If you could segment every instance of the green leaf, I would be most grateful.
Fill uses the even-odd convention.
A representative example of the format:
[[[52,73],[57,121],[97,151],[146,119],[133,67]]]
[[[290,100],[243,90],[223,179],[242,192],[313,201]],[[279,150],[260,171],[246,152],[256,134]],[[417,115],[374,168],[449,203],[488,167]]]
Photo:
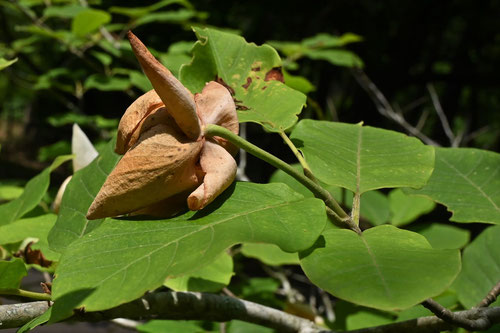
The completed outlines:
[[[165,220],[108,219],[97,228],[69,246],[63,254],[56,270],[57,277],[54,281],[53,296],[56,301],[80,290],[94,291],[85,300],[78,303],[90,311],[107,309],[139,297],[147,291],[161,286],[166,278],[188,273],[213,259],[230,246],[243,242],[264,242],[276,244],[286,251],[295,252],[308,248],[313,244],[325,226],[326,216],[323,201],[313,198],[304,198],[284,185],[278,184],[269,184],[237,183],[222,194],[217,200],[204,210],[199,212],[189,212],[176,218]],[[75,224],[70,218],[66,218],[67,224]]]
[[[24,333],[32,330],[38,326],[44,324],[49,320],[51,315],[52,309],[53,308],[49,307],[48,310],[41,315],[33,319],[18,329],[16,333]]]
[[[413,307],[400,312],[398,315],[397,321],[402,321],[428,316],[433,316],[432,312],[421,305],[417,305]],[[433,298],[433,299],[444,307],[449,309],[453,309],[458,303],[457,294],[449,290],[438,296]]]
[[[0,260],[0,289],[18,289],[21,281],[23,277],[27,275],[27,271],[23,260],[15,258],[15,260],[9,261]]]
[[[286,84],[286,85],[295,90],[297,90],[305,94],[307,94],[312,91],[316,90],[315,86],[307,79],[305,77],[293,75],[284,70],[283,71],[284,80]]]
[[[120,77],[110,77],[103,74],[93,74],[86,79],[84,85],[84,89],[90,89],[94,88],[103,91],[123,91],[129,89],[131,84],[130,80],[126,78]]]
[[[426,186],[418,190],[405,190],[407,193],[425,195],[446,206],[453,214],[450,220],[457,222],[473,222],[500,223],[500,172],[500,154],[489,151],[467,148],[436,148],[436,158],[435,169]]]
[[[30,237],[39,239],[39,241],[47,243],[46,239],[49,232],[56,220],[57,216],[53,214],[42,215],[18,220],[12,223],[6,225],[0,226],[0,244],[9,244],[18,242]]]
[[[241,252],[245,257],[255,258],[268,265],[273,266],[299,264],[299,259],[297,253],[289,253],[282,250],[277,246],[272,244],[256,243],[244,243],[241,248]]]
[[[467,308],[475,307],[488,293],[500,279],[500,256],[497,254],[500,253],[500,226],[494,226],[486,229],[470,244],[464,250],[462,263],[463,267],[453,286],[458,296],[459,301]],[[500,305],[500,299],[493,304]]]
[[[350,51],[339,49],[327,49],[323,50],[306,50],[303,54],[307,57],[314,60],[324,60],[329,62],[334,65],[340,66],[351,67],[363,67],[364,65],[361,59],[357,55]]]
[[[354,192],[359,191],[360,194],[373,189],[389,187],[418,187],[424,185],[432,172],[434,163],[434,147],[426,146],[416,139],[400,133],[361,125],[310,120],[303,120],[295,127],[290,138],[299,146],[316,177],[327,184],[344,187]]]
[[[72,158],[72,156],[61,156],[56,159],[51,166],[45,169],[39,174],[31,179],[26,185],[22,194],[17,198],[0,206],[0,226],[11,223],[17,220],[37,206],[45,194],[49,186],[50,178],[50,173],[62,163]]]
[[[301,264],[306,274],[312,282],[339,298],[361,305],[384,310],[404,309],[414,305],[430,297],[438,295],[450,285],[460,270],[460,254],[458,250],[434,250],[424,237],[418,234],[388,225],[384,225],[368,229],[360,236],[350,230],[340,229],[327,230],[312,249],[301,253]]]
[[[149,13],[139,18],[135,21],[135,25],[138,26],[151,23],[180,23],[188,20],[196,16],[196,12],[192,10],[182,9],[175,11],[171,11],[155,12]]]
[[[107,12],[102,10],[92,9],[86,9],[86,10],[79,12],[74,18],[72,22],[71,31],[73,34],[79,37],[83,37],[92,32],[96,30],[105,24],[111,21],[111,15]]]
[[[378,191],[368,191],[361,196],[361,209],[360,213],[363,218],[369,220],[372,224],[377,225],[385,223],[389,220],[389,200],[385,195]],[[299,193],[307,197],[313,197],[314,195],[306,188],[294,178],[281,170],[276,170],[270,177],[269,182],[280,182],[286,184]],[[345,190],[342,194],[342,189],[336,186],[330,185],[320,182],[321,186],[330,192],[331,195],[339,202],[343,204],[348,208],[352,208],[353,192]],[[303,171],[299,164],[293,164],[292,166],[298,170]]]
[[[149,333],[159,333],[170,332],[174,333],[178,332],[187,333],[194,333],[205,332],[202,328],[195,323],[191,321],[167,320],[152,320],[144,324],[140,325],[135,328],[140,332]]]
[[[162,0],[155,3],[149,6],[139,7],[122,7],[114,6],[109,8],[109,12],[125,15],[135,19],[143,16],[147,14],[158,10],[166,6],[173,4],[179,4],[185,7],[190,8],[192,7],[188,1],[184,0]]]
[[[334,310],[335,316],[335,320],[332,324],[332,328],[336,331],[342,331],[358,329],[366,327],[371,327],[386,324],[391,322],[394,320],[394,316],[390,313],[357,305],[341,300],[336,300]]]
[[[80,238],[90,231],[94,229],[102,223],[103,219],[88,221],[85,216],[90,206],[105,180],[118,161],[121,156],[114,153],[115,140],[112,140],[99,155],[86,167],[76,172],[67,186],[60,207],[58,218],[48,237],[50,248],[58,252],[63,252],[67,246],[75,240]]]
[[[57,6],[50,6],[46,7],[43,13],[43,17],[46,18],[54,17],[63,18],[73,18],[82,12],[87,10],[87,8],[80,5],[74,4],[69,4],[71,5]]]
[[[6,60],[5,58],[1,57],[0,58],[0,71],[10,66],[16,62],[17,62],[18,58],[15,58],[11,60]]]
[[[194,30],[198,39],[193,49],[193,61],[188,65],[182,66],[180,77],[184,85],[193,92],[200,92],[206,83],[219,78],[234,91],[234,97],[239,106],[238,115],[240,122],[255,122],[260,124],[270,131],[276,132],[288,129],[296,123],[297,117],[305,103],[306,95],[290,88],[279,81],[269,79],[273,74],[276,78],[281,76],[281,61],[277,52],[271,47],[267,45],[257,46],[252,43],[247,43],[242,37],[216,30],[195,28]]]
[[[227,252],[223,252],[211,262],[194,271],[180,277],[168,278],[164,283],[164,285],[176,291],[186,291],[209,292],[218,292],[224,287],[228,285],[233,275],[233,261],[231,256]]]
[[[19,186],[6,184],[4,185],[0,185],[0,201],[4,200],[7,201],[12,200],[17,198],[23,193],[24,189],[24,188]]]
[[[434,249],[459,249],[464,247],[469,242],[470,236],[470,232],[455,226],[436,223],[431,223],[427,224],[420,224],[410,227],[411,231],[417,232],[425,237]]]
[[[394,226],[399,226],[407,224],[413,221],[422,215],[429,213],[434,209],[435,203],[426,197],[406,194],[400,189],[394,189],[389,194],[389,199],[391,215],[390,221]]]
[[[275,330],[255,324],[243,321],[236,320],[232,320],[232,321],[228,323],[227,332],[230,333],[271,333],[276,332]]]
[[[38,152],[38,160],[44,162],[56,158],[57,156],[71,154],[71,145],[69,141],[65,140],[61,140],[54,143],[50,145],[41,147]]]

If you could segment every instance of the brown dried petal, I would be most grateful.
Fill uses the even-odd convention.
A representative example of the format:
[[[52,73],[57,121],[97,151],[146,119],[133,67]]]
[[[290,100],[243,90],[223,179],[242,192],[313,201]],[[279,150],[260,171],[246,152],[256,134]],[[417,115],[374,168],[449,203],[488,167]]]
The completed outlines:
[[[95,219],[120,215],[138,210],[179,193],[197,187],[200,182],[198,178],[196,165],[198,161],[199,153],[203,145],[202,141],[194,142],[187,139],[174,124],[158,124],[142,134],[139,140],[123,157],[108,177],[88,211],[87,219]]]
[[[123,155],[131,146],[137,142],[140,134],[150,128],[145,128],[141,125],[147,117],[152,113],[157,111],[160,108],[164,107],[164,104],[158,95],[155,90],[150,90],[135,100],[127,109],[121,119],[118,127],[117,140],[115,149],[116,153]]]
[[[150,53],[146,47],[133,33],[129,31],[128,36],[133,51],[140,63],[146,75],[151,82],[154,88],[167,108],[167,110],[184,133],[192,140],[197,140],[201,133],[201,130],[197,114],[193,96],[189,90],[184,87],[180,81],[176,79],[170,71],[166,68]]]
[[[222,126],[228,129],[237,135],[239,131],[239,124],[237,116],[236,107],[230,92],[222,85],[212,80],[211,82],[207,83],[201,93],[194,96],[198,114],[203,124],[214,124]],[[215,137],[218,143],[228,150],[231,154],[235,155],[238,149],[224,139],[219,137]]]
[[[235,160],[224,148],[217,144],[206,140],[201,153],[200,163],[202,170],[206,173],[202,184],[192,193],[188,196],[188,206],[190,210],[199,210],[204,208],[210,203],[232,183],[236,175],[237,167]]]

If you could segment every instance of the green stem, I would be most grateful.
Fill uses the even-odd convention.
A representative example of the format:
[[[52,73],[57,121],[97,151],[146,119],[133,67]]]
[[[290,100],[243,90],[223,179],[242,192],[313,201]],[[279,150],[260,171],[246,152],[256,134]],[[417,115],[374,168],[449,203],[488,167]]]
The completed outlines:
[[[21,289],[0,289],[0,295],[11,295],[24,297],[42,301],[49,301],[51,300],[51,296],[49,294],[41,293],[34,292]]]
[[[304,170],[308,170],[309,172],[311,171],[309,166],[303,156],[296,147],[287,135],[282,131],[280,131],[279,134],[283,139],[286,144],[287,144],[294,154],[298,160]]]
[[[330,193],[310,179],[296,170],[288,164],[280,159],[256,146],[223,127],[216,125],[210,124],[205,127],[204,135],[210,137],[217,136],[226,139],[238,147],[243,149],[249,153],[273,166],[282,170],[297,180],[307,188],[318,198],[322,199],[325,203],[327,207],[331,209],[334,214],[328,214],[339,222],[348,224],[351,228],[350,218],[348,214],[343,210],[330,194]],[[357,232],[354,228],[353,230]]]

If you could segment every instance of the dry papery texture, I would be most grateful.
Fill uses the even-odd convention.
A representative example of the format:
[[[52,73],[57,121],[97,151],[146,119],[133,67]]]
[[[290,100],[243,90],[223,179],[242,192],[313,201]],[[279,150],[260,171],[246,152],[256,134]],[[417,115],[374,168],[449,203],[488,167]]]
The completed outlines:
[[[125,155],[109,175],[88,211],[87,218],[92,219],[122,215],[127,213],[160,216],[168,216],[181,210],[187,205],[190,210],[201,210],[209,204],[233,182],[237,167],[233,156],[237,151],[236,147],[220,137],[204,138],[203,129],[206,124],[214,124],[222,126],[237,134],[239,127],[235,104],[229,91],[222,85],[214,81],[207,83],[202,92],[194,95],[177,80],[168,69],[155,59],[138,38],[130,32],[128,36],[135,54],[154,89],[139,97],[126,111],[119,124],[115,152]]]

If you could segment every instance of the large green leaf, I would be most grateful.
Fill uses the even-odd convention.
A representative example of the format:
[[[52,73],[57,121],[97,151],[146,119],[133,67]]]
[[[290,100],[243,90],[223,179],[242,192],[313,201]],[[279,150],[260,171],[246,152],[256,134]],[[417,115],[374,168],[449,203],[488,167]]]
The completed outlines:
[[[50,173],[64,162],[72,158],[72,156],[62,156],[53,161],[51,166],[43,170],[41,173],[34,177],[27,183],[23,192],[19,197],[11,201],[0,206],[0,226],[10,223],[17,220],[37,206],[45,194],[49,186],[50,180]]]
[[[0,260],[0,289],[18,289],[22,278],[27,275],[27,271],[23,260],[15,258],[15,260],[9,261]]]
[[[264,242],[276,244],[286,251],[293,252],[306,249],[314,243],[326,224],[326,215],[323,202],[314,198],[304,198],[283,184],[268,184],[238,183],[225,191],[212,205],[200,212],[189,212],[176,218],[165,220],[153,220],[109,219],[105,221],[96,229],[71,244],[63,254],[56,270],[57,277],[54,281],[53,294],[56,303],[66,296],[85,291],[94,291],[85,300],[78,303],[90,311],[106,309],[137,298],[147,291],[161,286],[166,278],[191,272],[214,258],[227,248],[239,242]],[[68,223],[74,223],[69,217]]]
[[[193,92],[200,92],[206,83],[219,78],[234,91],[234,98],[239,106],[238,115],[240,122],[256,122],[264,126],[270,131],[277,132],[287,129],[294,125],[306,99],[305,95],[272,78],[281,78],[281,61],[277,52],[271,47],[267,45],[257,46],[252,43],[247,43],[242,37],[212,29],[194,28],[198,40],[193,49],[193,59],[191,64],[183,66],[180,72],[181,80],[185,86]]]
[[[450,220],[457,222],[475,222],[500,223],[500,154],[489,151],[467,148],[436,148],[436,158],[435,169],[426,186],[418,190],[408,190],[407,192],[428,196],[447,207],[453,214]]]
[[[378,191],[367,191],[361,198],[360,214],[362,218],[366,219],[374,225],[379,225],[388,221],[390,212],[389,209],[389,200],[385,195]],[[283,171],[278,169],[270,177],[269,182],[278,182],[286,184],[299,193],[307,197],[314,197],[313,193],[294,178]],[[330,192],[334,199],[343,205],[352,209],[353,195],[351,191],[343,190],[336,186],[326,184],[320,181],[320,185]],[[302,171],[302,170],[299,164],[291,164],[296,169]]]
[[[459,301],[467,308],[475,306],[482,300],[500,279],[500,244],[500,226],[494,226],[486,229],[464,250],[463,257],[463,268],[453,286],[458,296]],[[496,305],[500,305],[500,299],[495,302]]]
[[[92,163],[85,168],[76,172],[67,186],[62,200],[57,221],[49,234],[48,239],[51,249],[61,252],[71,243],[75,240],[80,238],[85,234],[94,229],[102,223],[102,219],[90,221],[86,219],[86,215],[87,211],[108,175],[121,157],[113,152],[115,143],[113,139]]]
[[[418,234],[388,225],[384,225],[368,229],[360,236],[350,230],[340,229],[332,229],[325,231],[313,249],[301,254],[301,265],[311,281],[335,296],[354,303],[384,310],[403,309],[414,305],[430,297],[438,295],[450,285],[460,270],[460,255],[458,250],[434,250],[424,237]]]
[[[424,185],[432,172],[434,163],[434,147],[426,146],[417,139],[395,132],[362,125],[310,120],[302,120],[294,129],[291,136],[292,140],[299,146],[316,177],[328,184],[340,186],[361,194],[367,191],[379,188],[392,187],[420,187]]]
[[[410,195],[405,194],[402,189],[394,189],[388,195],[391,215],[390,219],[391,225],[400,226],[412,222],[421,215],[428,213],[434,209],[436,203],[424,196]]]
[[[233,270],[233,261],[231,256],[227,252],[223,252],[212,262],[194,271],[176,278],[169,278],[165,281],[164,285],[176,291],[186,291],[209,292],[218,292],[224,287],[228,285],[234,273]]]

